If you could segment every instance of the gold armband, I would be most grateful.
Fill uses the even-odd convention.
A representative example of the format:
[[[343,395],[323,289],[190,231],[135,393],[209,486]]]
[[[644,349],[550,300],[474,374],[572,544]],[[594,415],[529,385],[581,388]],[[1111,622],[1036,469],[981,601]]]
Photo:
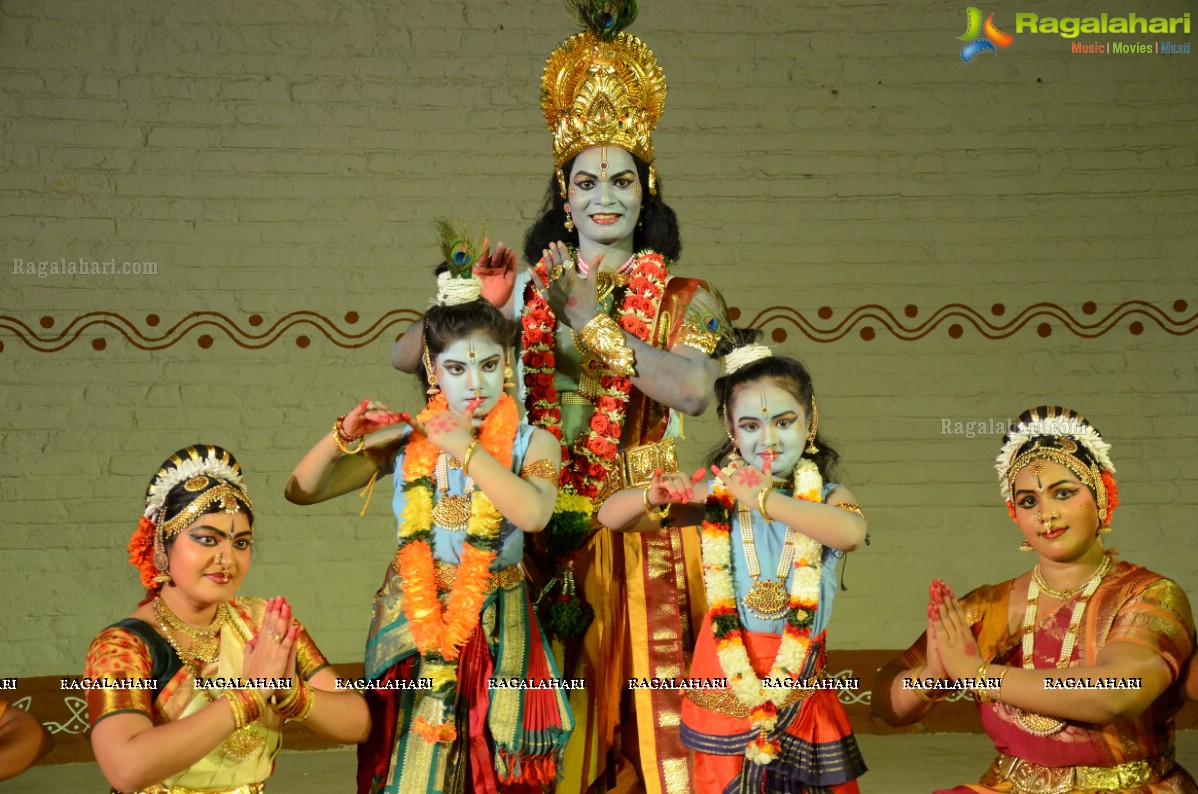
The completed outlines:
[[[837,507],[848,512],[854,513],[860,516],[864,519],[865,517],[861,508],[855,503],[842,502],[835,505]]]
[[[587,348],[604,363],[609,370],[616,375],[631,377],[635,375],[635,360],[633,351],[626,345],[624,335],[615,321],[605,314],[600,313],[584,326],[579,336]]]
[[[526,464],[520,470],[519,475],[522,479],[531,477],[541,479],[556,486],[558,483],[558,475],[552,462],[548,459],[540,459]]]
[[[697,324],[689,322],[682,322],[674,346],[683,345],[691,347],[711,356],[714,352],[720,338],[717,334],[706,330]]]

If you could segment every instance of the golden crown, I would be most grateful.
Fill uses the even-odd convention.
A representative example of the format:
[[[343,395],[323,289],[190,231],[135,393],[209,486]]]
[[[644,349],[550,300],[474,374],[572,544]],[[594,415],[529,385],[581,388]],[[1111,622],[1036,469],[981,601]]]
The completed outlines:
[[[648,164],[654,160],[652,133],[664,110],[666,94],[665,76],[655,56],[645,43],[636,37],[617,30],[635,19],[635,7],[616,15],[588,15],[584,2],[578,4],[580,21],[590,29],[564,40],[549,56],[542,79],[542,107],[553,141],[555,167],[559,168],[587,148],[605,145],[623,148]],[[602,6],[610,14],[612,3]]]

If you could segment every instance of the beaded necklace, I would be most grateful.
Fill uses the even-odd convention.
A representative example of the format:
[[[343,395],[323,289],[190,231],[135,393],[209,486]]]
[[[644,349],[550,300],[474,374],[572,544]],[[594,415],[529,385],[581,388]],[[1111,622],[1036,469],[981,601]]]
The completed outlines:
[[[1060,669],[1067,666],[1072,656],[1080,626],[1081,621],[1089,601],[1112,566],[1111,558],[1107,556],[1089,578],[1084,582],[1079,591],[1081,596],[1074,605],[1069,626],[1064,639],[1056,668]],[[1023,669],[1034,669],[1034,630],[1041,587],[1034,572],[1028,589],[1027,604],[1023,623],[1021,644]],[[1065,721],[1057,718],[1016,709],[1016,718],[1021,727],[1029,733],[1042,737],[1055,734],[1065,727]]]

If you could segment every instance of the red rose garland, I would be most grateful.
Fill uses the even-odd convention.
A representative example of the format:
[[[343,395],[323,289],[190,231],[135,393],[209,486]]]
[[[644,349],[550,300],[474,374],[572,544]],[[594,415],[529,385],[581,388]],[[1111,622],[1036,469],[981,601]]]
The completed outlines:
[[[551,432],[562,445],[563,464],[560,483],[580,496],[595,499],[601,493],[603,484],[618,453],[632,385],[629,377],[607,374],[600,378],[601,394],[594,398],[595,411],[586,430],[572,449],[562,436],[560,398],[553,384],[556,367],[555,349],[557,318],[536,282],[531,278],[525,292],[522,319],[522,362],[527,393],[526,406],[529,423]],[[643,341],[650,342],[669,274],[664,260],[658,253],[647,251],[637,255],[618,322],[622,328]],[[548,283],[544,260],[533,270],[542,285]]]

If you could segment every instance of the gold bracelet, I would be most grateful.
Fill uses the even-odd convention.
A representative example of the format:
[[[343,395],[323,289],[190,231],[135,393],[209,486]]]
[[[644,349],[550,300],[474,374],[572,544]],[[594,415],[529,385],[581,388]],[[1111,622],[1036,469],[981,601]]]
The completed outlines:
[[[344,415],[335,420],[332,431],[335,444],[342,453],[347,456],[365,453],[365,443],[364,436],[349,437],[345,435],[342,423],[345,417]],[[354,449],[349,446],[356,441],[360,445]]]
[[[989,662],[984,662],[978,669],[975,684],[973,688],[977,701],[984,703],[992,703],[993,699],[988,695],[987,690],[986,681],[989,664]]]
[[[579,334],[582,341],[591,352],[598,356],[613,374],[629,377],[635,376],[635,357],[633,352],[626,344],[624,336],[618,325],[605,313],[600,313],[587,323]]]
[[[999,679],[996,696],[994,698],[994,702],[1002,702],[1002,687],[1005,676],[1010,668],[1009,666],[1002,666]]]
[[[913,689],[917,696],[926,702],[933,704],[943,700],[949,694],[943,693],[936,697],[927,694],[926,690],[922,688]],[[917,678],[919,673],[927,667],[926,663],[922,663],[910,671],[910,675],[906,676],[909,680]]]
[[[461,470],[464,475],[468,476],[468,467],[471,460],[478,447],[479,443],[479,439],[473,439],[465,452],[461,465]]]
[[[647,485],[643,491],[643,500],[645,512],[649,519],[655,521],[662,521],[669,517],[671,505],[668,503],[655,509],[649,500],[649,488]]]
[[[771,494],[773,490],[771,487],[767,486],[760,491],[758,495],[758,504],[759,512],[764,520],[767,522],[773,522],[773,520],[768,513],[765,506],[766,498]]]
[[[306,681],[300,680],[298,685],[290,689],[281,702],[271,704],[274,711],[282,718],[293,721],[301,721],[306,718],[311,709],[314,696],[311,687]]]

